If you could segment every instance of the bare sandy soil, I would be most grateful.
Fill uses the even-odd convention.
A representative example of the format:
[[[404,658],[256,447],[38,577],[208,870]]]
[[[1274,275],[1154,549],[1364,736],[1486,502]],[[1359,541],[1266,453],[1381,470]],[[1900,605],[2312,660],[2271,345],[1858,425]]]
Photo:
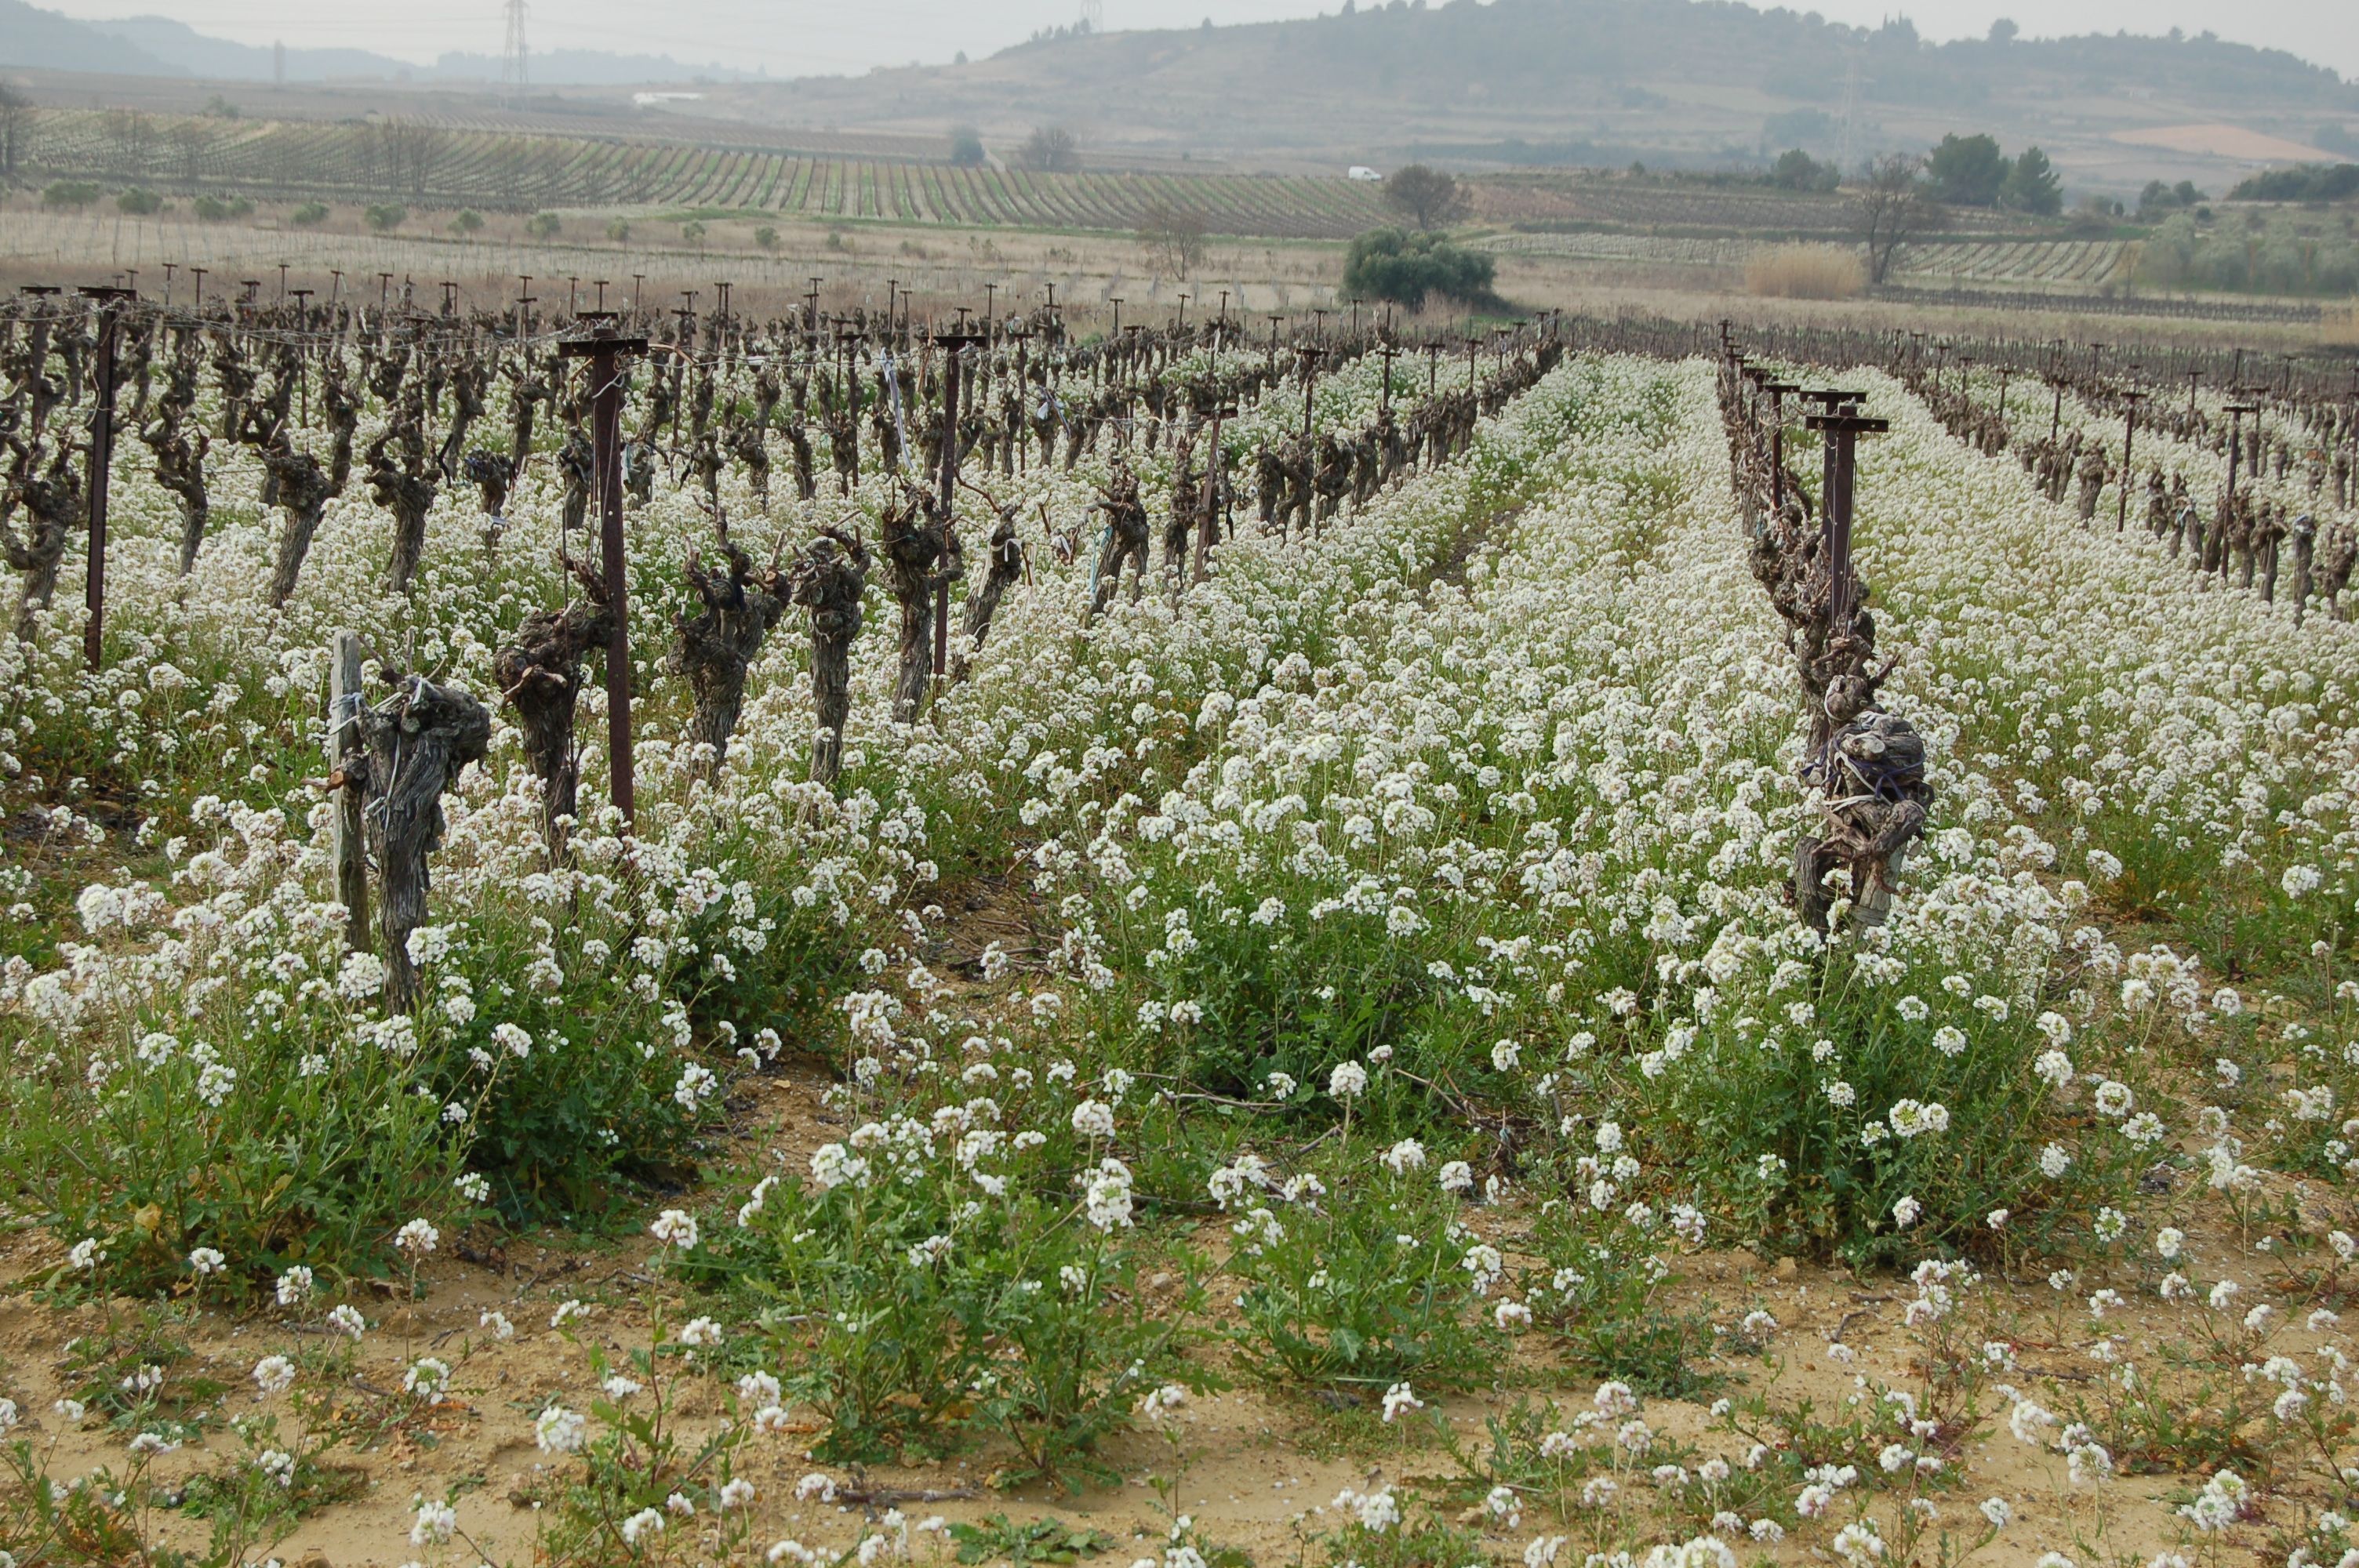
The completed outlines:
[[[532,1563],[554,1476],[534,1441],[533,1417],[553,1398],[587,1404],[592,1342],[617,1357],[644,1345],[657,1313],[675,1325],[698,1308],[665,1280],[644,1236],[610,1247],[527,1236],[449,1247],[422,1274],[417,1300],[384,1289],[353,1296],[372,1325],[342,1399],[356,1411],[387,1408],[411,1359],[432,1353],[455,1364],[451,1393],[430,1412],[367,1448],[333,1456],[357,1472],[356,1494],[301,1519],[270,1553],[293,1568],[391,1568],[421,1556],[408,1535],[418,1498],[454,1498],[466,1562]],[[1240,1377],[1229,1391],[1199,1397],[1181,1416],[1187,1466],[1180,1500],[1206,1539],[1245,1549],[1261,1564],[1303,1561],[1309,1538],[1334,1526],[1337,1491],[1390,1483],[1417,1497],[1464,1496],[1464,1484],[1430,1426],[1383,1424],[1372,1409],[1343,1409]],[[1648,1401],[1644,1413],[1658,1432],[1740,1463],[1744,1445],[1715,1422],[1707,1401],[1770,1385],[1828,1413],[1870,1385],[1921,1386],[1919,1339],[1902,1321],[1914,1291],[1906,1279],[1854,1275],[1736,1251],[1688,1258],[1666,1305],[1704,1311],[1725,1328],[1757,1308],[1779,1320],[1771,1357],[1727,1353],[1704,1365],[1712,1387],[1695,1400]],[[1052,1487],[995,1487],[996,1454],[981,1450],[921,1468],[849,1471],[809,1459],[815,1424],[799,1419],[784,1433],[755,1440],[740,1470],[756,1485],[755,1546],[788,1535],[821,1552],[850,1550],[894,1507],[909,1519],[1055,1517],[1115,1537],[1107,1563],[1156,1552],[1169,1523],[1151,1480],[1169,1472],[1168,1448],[1152,1432],[1125,1433],[1105,1453],[1123,1483],[1064,1495]],[[1976,1561],[2023,1564],[2055,1548],[2082,1564],[2145,1561],[2185,1534],[2169,1505],[2202,1477],[2129,1475],[2102,1489],[2071,1486],[2061,1457],[2010,1437],[2005,1400],[1985,1393],[1977,1428],[1949,1457],[1957,1484],[1940,1498],[1942,1523],[1973,1540],[1984,1498],[2007,1498],[2016,1519]],[[28,1413],[22,1430],[60,1480],[125,1462],[125,1434],[58,1415],[70,1342],[135,1314],[135,1303],[55,1308],[23,1289],[57,1266],[50,1248],[19,1238],[0,1265],[18,1290],[0,1299],[0,1388]],[[2082,1301],[2103,1282],[2091,1276],[2060,1292],[2042,1280],[1987,1281],[1970,1298],[1971,1334],[2013,1344],[2020,1390],[2057,1411],[2105,1370],[2086,1351],[2097,1333],[2113,1334],[2126,1357],[2151,1364],[2186,1320],[2122,1281],[2129,1303],[2093,1328]],[[840,1130],[822,1101],[823,1077],[807,1065],[753,1080],[731,1105],[744,1170],[793,1163]],[[180,1325],[190,1357],[174,1375],[218,1379],[222,1419],[260,1407],[250,1374],[257,1359],[302,1344],[295,1315],[272,1308],[245,1315],[192,1312]],[[1527,1336],[1502,1386],[1482,1396],[1439,1400],[1434,1413],[1477,1446],[1486,1420],[1527,1399],[1587,1409],[1598,1381],[1566,1372],[1542,1336]],[[167,1494],[190,1476],[234,1463],[238,1444],[216,1433],[159,1461],[153,1473]],[[1466,1510],[1498,1556],[1514,1556],[1538,1533],[1573,1533],[1542,1513],[1510,1530]],[[2216,1235],[2190,1239],[2211,1271],[2255,1278],[2265,1260]],[[690,1379],[680,1407],[687,1427],[709,1431],[721,1418],[721,1382]],[[1766,1562],[1828,1561],[1822,1529],[1756,1551]],[[160,1509],[149,1517],[158,1541],[201,1545],[203,1526]],[[1515,1203],[1484,1214],[1479,1226],[1511,1250],[1526,1216]],[[798,1498],[798,1483],[818,1470],[837,1483],[836,1503]],[[566,1301],[587,1303],[574,1344],[549,1325]],[[2268,1502],[2271,1518],[2293,1520],[2313,1501],[2297,1489]],[[2307,1351],[2325,1342],[2295,1327],[2271,1348]],[[744,1184],[718,1171],[705,1197],[732,1201]],[[482,1326],[494,1311],[516,1325],[505,1341]],[[1227,1237],[1216,1222],[1199,1239],[1217,1258]],[[2282,1301],[2279,1313],[2298,1325],[2308,1303]],[[299,1325],[316,1335],[317,1303]]]

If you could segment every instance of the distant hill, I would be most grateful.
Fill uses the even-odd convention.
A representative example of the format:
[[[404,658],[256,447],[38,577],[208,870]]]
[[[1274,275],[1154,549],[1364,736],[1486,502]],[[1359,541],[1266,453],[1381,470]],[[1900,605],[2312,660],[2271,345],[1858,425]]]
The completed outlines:
[[[619,55],[598,51],[560,49],[532,54],[527,62],[528,74],[536,85],[610,86],[660,82],[715,81],[739,82],[764,80],[763,73],[749,73],[713,63],[699,65],[679,61],[669,56]],[[441,55],[431,70],[417,73],[423,79],[452,81],[497,81],[501,75],[501,59],[492,55],[448,52]]]
[[[84,22],[27,5],[24,0],[0,0],[0,65],[124,75],[156,75],[234,81],[275,81],[280,66],[273,49],[213,38],[169,17],[148,16]],[[498,57],[451,51],[429,68],[362,49],[288,48],[283,67],[288,81],[497,81],[502,74]],[[668,56],[621,55],[592,50],[557,49],[530,56],[527,70],[536,85],[610,85],[693,81],[742,81],[758,78],[720,65],[686,65]]]
[[[103,73],[120,72],[167,75],[184,74],[140,49],[55,12],[37,8],[19,0],[0,0],[0,65]]]
[[[2011,148],[2036,140],[2084,179],[2133,185],[2168,168],[2217,178],[2206,154],[2115,140],[2115,133],[2222,121],[2310,146],[2321,132],[2359,118],[2359,90],[2295,56],[2202,37],[2004,38],[1930,45],[1903,19],[1872,29],[1718,0],[1460,0],[1438,6],[1395,0],[1310,20],[1192,29],[1049,36],[966,65],[886,70],[733,90],[726,112],[786,124],[929,132],[973,122],[1005,146],[1036,123],[1060,122],[1114,161],[1132,149],[1280,168],[1435,157],[1470,167],[1645,160],[1674,166],[1721,165],[1795,146],[1856,159],[1886,146],[1924,146],[1945,130],[1992,130]]]
[[[201,34],[183,23],[161,16],[147,16],[78,24],[103,38],[119,40],[164,63],[169,74],[227,81],[271,81],[275,75],[274,50],[267,47],[245,45]],[[389,58],[362,49],[286,49],[285,70],[289,81],[314,81],[388,75],[408,67]],[[137,74],[134,68],[118,63],[110,69],[127,74]]]

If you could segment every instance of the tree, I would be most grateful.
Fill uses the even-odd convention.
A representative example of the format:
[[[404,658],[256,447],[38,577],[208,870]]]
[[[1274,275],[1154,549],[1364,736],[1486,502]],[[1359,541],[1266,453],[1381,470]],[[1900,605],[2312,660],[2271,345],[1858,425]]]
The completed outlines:
[[[2000,17],[1993,20],[1988,31],[1987,39],[1991,44],[2003,45],[2010,43],[2019,35],[2020,29],[2011,18]]]
[[[1924,168],[1936,200],[1946,204],[1985,207],[1996,204],[2011,167],[1994,138],[1985,134],[1962,137],[1952,133],[1946,135],[1930,154]]]
[[[532,238],[543,240],[554,237],[561,232],[561,221],[556,212],[544,211],[536,213],[527,221],[527,231]]]
[[[13,176],[16,169],[22,143],[29,130],[34,109],[29,98],[11,84],[0,81],[0,176]]]
[[[430,179],[448,152],[450,137],[442,128],[398,117],[384,121],[377,128],[377,136],[393,186],[416,200],[425,198]]]
[[[1037,126],[1019,149],[1016,161],[1027,168],[1045,172],[1078,172],[1082,166],[1078,139],[1062,126]]]
[[[1411,218],[1421,231],[1446,224],[1464,212],[1467,203],[1466,193],[1453,176],[1418,163],[1397,170],[1384,181],[1383,195],[1387,205]]]
[[[2027,147],[2014,161],[2000,189],[2000,202],[2007,208],[2043,216],[2053,216],[2062,212],[2063,200],[2061,183],[2046,154],[2036,145]]]
[[[1832,163],[1821,163],[1799,147],[1789,149],[1779,156],[1771,171],[1771,182],[1781,188],[1803,191],[1832,191],[1840,183],[1839,172]]]
[[[954,127],[951,134],[950,161],[954,167],[970,168],[983,166],[986,160],[985,150],[978,130],[971,126]]]
[[[1473,302],[1489,297],[1495,278],[1495,261],[1489,254],[1461,247],[1432,232],[1406,233],[1397,228],[1365,232],[1351,242],[1343,279],[1343,292],[1350,297],[1390,300],[1412,310],[1420,308],[1430,295]]]
[[[1917,157],[1894,152],[1873,162],[1860,191],[1858,222],[1868,254],[1870,282],[1883,285],[1900,249],[1922,229],[1930,214]]]
[[[1158,269],[1182,278],[1189,276],[1204,258],[1207,225],[1201,215],[1158,201],[1142,213],[1137,237]]]

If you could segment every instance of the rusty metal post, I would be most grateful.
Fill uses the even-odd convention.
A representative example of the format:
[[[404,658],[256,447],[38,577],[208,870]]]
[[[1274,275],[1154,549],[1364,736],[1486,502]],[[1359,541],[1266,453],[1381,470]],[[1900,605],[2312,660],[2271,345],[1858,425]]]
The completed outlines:
[[[2125,427],[2124,465],[2117,512],[2117,535],[2125,531],[2126,519],[2126,507],[2133,477],[2132,463],[2136,426],[2138,406],[2148,395],[2141,390],[2129,390],[2123,394],[2128,404]]]
[[[986,340],[983,333],[960,332],[936,335],[933,342],[945,351],[943,433],[940,470],[939,515],[945,531],[945,547],[952,518],[959,465],[959,419],[962,373],[962,353],[968,347],[983,344]],[[950,597],[949,579],[945,574],[937,585],[934,612],[934,641],[932,673],[938,680],[946,676]]]
[[[1859,435],[1888,432],[1889,421],[1850,412],[1810,416],[1808,426],[1827,438],[1829,487],[1824,513],[1833,620],[1838,625],[1853,608],[1856,581],[1850,564],[1856,469],[1856,440]]]
[[[623,525],[621,353],[645,353],[647,344],[646,338],[624,339],[615,333],[612,315],[599,315],[593,322],[592,337],[560,343],[561,357],[588,359],[593,385],[592,417],[593,492],[600,515],[603,578],[611,622],[606,658],[609,746],[610,797],[629,828],[635,818],[635,785],[630,706],[632,677],[628,628],[628,589]]]
[[[134,297],[130,290],[114,287],[86,287],[82,295],[99,302],[99,321],[95,356],[95,405],[92,418],[87,481],[89,560],[86,579],[85,654],[89,667],[95,672],[101,665],[104,618],[109,479],[114,445],[117,341],[122,302]]]

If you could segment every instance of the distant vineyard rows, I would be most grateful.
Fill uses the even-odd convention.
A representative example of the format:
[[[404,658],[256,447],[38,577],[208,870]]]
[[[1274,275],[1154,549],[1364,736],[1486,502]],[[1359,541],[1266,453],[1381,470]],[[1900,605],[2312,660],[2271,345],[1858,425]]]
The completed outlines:
[[[1899,268],[1912,277],[1942,277],[1962,281],[2056,284],[2094,287],[2107,281],[2122,269],[2132,242],[2114,239],[2103,240],[1926,243],[1908,249]]]
[[[1913,244],[1903,251],[1897,266],[1897,274],[1912,279],[2094,287],[2109,280],[2123,267],[2132,242],[2104,240],[1938,241]],[[1480,242],[1484,247],[1502,254],[1665,265],[1741,266],[1760,242],[1696,236],[1636,234],[1603,232],[1497,235]]]
[[[514,210],[614,205],[741,210],[789,217],[1053,229],[1127,230],[1156,206],[1200,216],[1213,232],[1282,238],[1341,239],[1388,221],[1371,188],[1339,178],[1231,175],[1194,177],[1122,172],[1050,174],[766,151],[528,135],[434,124],[386,125],[201,119],[138,122],[99,112],[57,111],[39,115],[23,156],[31,168],[54,174],[289,198],[382,200]]]

